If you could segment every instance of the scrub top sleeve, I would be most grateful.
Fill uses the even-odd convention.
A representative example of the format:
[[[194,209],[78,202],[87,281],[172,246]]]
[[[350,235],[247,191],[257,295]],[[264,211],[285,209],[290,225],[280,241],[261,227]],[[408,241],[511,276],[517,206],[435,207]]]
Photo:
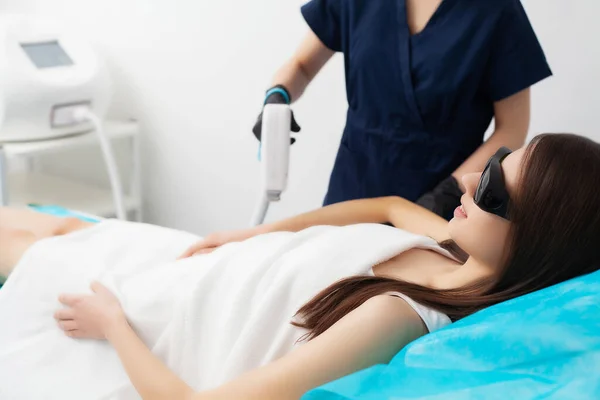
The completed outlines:
[[[545,55],[531,24],[522,5],[520,0],[509,0],[496,28],[495,37],[491,47],[492,51],[489,75],[489,82],[490,94],[493,101],[498,101],[517,93],[552,75],[552,72],[547,62]]]
[[[341,10],[341,2],[344,0],[312,0],[301,7],[301,12],[308,25],[325,46],[334,51],[338,52],[342,51],[342,33]]]

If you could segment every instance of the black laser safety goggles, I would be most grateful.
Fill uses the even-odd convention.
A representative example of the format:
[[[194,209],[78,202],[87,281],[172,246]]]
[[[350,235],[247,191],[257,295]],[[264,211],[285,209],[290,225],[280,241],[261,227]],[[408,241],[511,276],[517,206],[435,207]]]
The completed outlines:
[[[505,147],[501,147],[488,161],[483,171],[476,189],[474,197],[474,201],[477,206],[484,211],[494,214],[509,221],[508,211],[508,207],[510,200],[505,184],[504,176],[501,165],[502,161],[513,151]]]

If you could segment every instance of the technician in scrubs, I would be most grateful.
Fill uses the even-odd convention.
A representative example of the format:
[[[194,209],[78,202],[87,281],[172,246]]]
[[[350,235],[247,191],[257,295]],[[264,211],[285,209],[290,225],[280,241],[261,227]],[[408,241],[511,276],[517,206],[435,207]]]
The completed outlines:
[[[267,91],[265,103],[293,103],[336,51],[344,54],[348,107],[346,123],[323,205],[354,199],[396,195],[418,203],[449,220],[459,203],[463,190],[460,178],[466,173],[482,170],[487,159],[502,145],[516,150],[524,144],[530,122],[530,86],[552,75],[538,39],[519,0],[311,0],[300,9],[310,31],[294,55],[275,75],[272,88]],[[493,118],[495,129],[490,138],[484,142],[484,134]],[[252,131],[260,141],[261,115]],[[294,118],[291,129],[297,133],[300,129]]]

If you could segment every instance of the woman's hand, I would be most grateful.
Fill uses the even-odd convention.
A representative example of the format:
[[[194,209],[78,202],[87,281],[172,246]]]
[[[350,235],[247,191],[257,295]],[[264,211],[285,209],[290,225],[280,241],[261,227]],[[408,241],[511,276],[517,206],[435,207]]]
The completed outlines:
[[[239,242],[250,238],[260,233],[254,229],[246,229],[244,230],[240,230],[223,232],[211,234],[193,245],[184,252],[178,259],[182,259],[194,256],[200,254],[205,254],[210,253],[226,243]]]
[[[111,329],[127,324],[126,318],[118,300],[107,288],[98,282],[94,282],[91,286],[94,295],[72,295],[64,294],[59,297],[59,301],[67,307],[56,312],[54,316],[61,328],[67,336],[75,338],[102,339],[106,339]]]

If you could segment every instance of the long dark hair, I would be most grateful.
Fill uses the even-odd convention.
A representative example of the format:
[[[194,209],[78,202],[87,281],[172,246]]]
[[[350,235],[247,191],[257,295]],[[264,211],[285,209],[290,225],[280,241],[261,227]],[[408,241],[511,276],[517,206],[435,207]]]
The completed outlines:
[[[307,329],[308,333],[304,338],[309,340],[321,334],[344,316],[372,297],[388,292],[401,292],[419,303],[445,313],[453,322],[489,306],[551,286],[578,276],[593,272],[600,268],[600,166],[600,145],[588,139],[573,134],[544,134],[536,137],[527,147],[523,160],[517,193],[512,197],[510,210],[511,222],[508,245],[505,251],[505,262],[498,277],[482,279],[463,287],[447,290],[437,290],[398,280],[379,277],[354,277],[341,280],[322,291],[297,312],[300,321],[291,322],[296,326]],[[468,257],[454,242],[448,241],[440,244],[464,263]]]

